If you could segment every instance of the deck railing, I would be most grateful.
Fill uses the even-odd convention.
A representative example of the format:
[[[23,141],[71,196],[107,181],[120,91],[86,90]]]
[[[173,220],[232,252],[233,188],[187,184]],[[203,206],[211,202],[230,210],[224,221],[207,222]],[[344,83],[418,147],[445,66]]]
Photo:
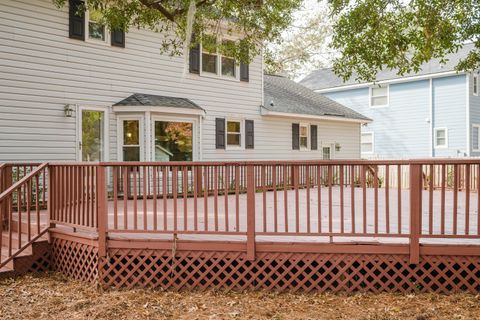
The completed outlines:
[[[20,177],[14,172],[15,165],[0,165],[0,229],[0,269],[4,266],[16,256],[26,249],[37,239],[48,231],[48,226],[41,224],[41,211],[46,209],[48,202],[46,198],[48,191],[46,190],[48,183],[47,164],[28,166],[28,173],[25,169]]]
[[[429,239],[455,239],[465,241],[480,239],[480,192],[480,159],[440,159],[436,160],[371,160],[286,161],[208,162],[119,162],[97,163],[52,163],[48,165],[49,179],[39,177],[38,190],[48,190],[49,206],[49,223],[97,232],[101,240],[116,234],[227,235],[246,242],[250,258],[254,255],[255,241],[259,238],[287,237],[288,241],[304,241],[322,239],[332,242],[353,241],[359,242],[384,241],[395,238],[410,244],[411,262],[418,261],[420,242]],[[21,199],[28,199],[22,192],[31,193],[27,181],[36,180],[38,167],[33,167],[22,180]],[[5,170],[0,187],[7,185]],[[48,180],[51,186],[42,186]],[[20,205],[25,209],[28,203]]]

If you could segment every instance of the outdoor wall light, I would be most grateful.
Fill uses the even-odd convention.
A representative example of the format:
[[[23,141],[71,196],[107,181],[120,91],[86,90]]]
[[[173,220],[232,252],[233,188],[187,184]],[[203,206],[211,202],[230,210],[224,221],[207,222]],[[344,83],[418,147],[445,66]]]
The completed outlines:
[[[64,109],[65,117],[69,118],[72,117],[75,111],[75,105],[72,105],[68,104],[66,105],[65,105]]]
[[[339,143],[335,143],[335,151],[338,152],[341,150],[341,145]]]

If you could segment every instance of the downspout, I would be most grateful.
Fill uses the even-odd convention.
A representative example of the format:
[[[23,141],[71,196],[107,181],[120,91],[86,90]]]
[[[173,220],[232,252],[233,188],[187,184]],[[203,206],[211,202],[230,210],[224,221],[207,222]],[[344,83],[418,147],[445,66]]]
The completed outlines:
[[[470,76],[467,72],[466,75],[466,136],[466,145],[467,143],[466,152],[466,156],[469,157],[471,156],[471,143],[470,145],[471,136],[470,129],[471,131],[470,120]]]
[[[429,114],[430,119],[429,124],[430,150],[430,157],[434,157],[434,151],[433,132],[433,82],[432,84],[433,80],[431,77],[429,80]]]

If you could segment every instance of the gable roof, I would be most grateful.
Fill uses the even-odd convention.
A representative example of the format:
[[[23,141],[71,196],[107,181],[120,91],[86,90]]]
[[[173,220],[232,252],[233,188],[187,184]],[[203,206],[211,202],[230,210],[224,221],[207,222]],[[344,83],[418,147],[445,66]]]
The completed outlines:
[[[455,71],[455,67],[461,59],[465,58],[474,47],[473,43],[465,45],[456,52],[446,56],[448,60],[445,64],[441,64],[438,59],[433,59],[423,64],[420,71],[416,73],[410,73],[403,76],[397,75],[397,70],[382,70],[377,73],[376,80],[378,81],[391,80],[401,78],[405,78],[414,76],[429,75],[440,73]],[[355,81],[356,76],[355,72],[350,79],[345,82],[332,71],[331,67],[326,69],[320,69],[312,72],[300,81],[301,84],[313,90],[317,90],[341,87],[343,86],[366,83],[368,82]]]
[[[190,100],[185,98],[155,95],[136,93],[128,97],[113,105],[114,106],[157,106],[178,108],[182,108],[199,110],[203,110],[202,108]]]
[[[282,76],[274,75],[264,75],[264,103],[263,108],[272,114],[292,114],[319,117],[335,120],[359,120],[359,122],[368,122],[372,120],[328,98],[309,89],[302,85]]]

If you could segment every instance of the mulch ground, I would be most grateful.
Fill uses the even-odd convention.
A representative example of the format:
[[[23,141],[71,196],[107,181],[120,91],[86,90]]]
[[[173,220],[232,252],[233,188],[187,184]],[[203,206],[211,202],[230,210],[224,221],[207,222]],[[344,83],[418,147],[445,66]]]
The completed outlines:
[[[437,319],[480,319],[480,295],[464,294],[445,295],[431,294],[413,294],[409,295],[393,294],[316,294],[257,292],[224,292],[216,291],[198,292],[178,292],[154,290],[117,290],[103,291],[81,282],[70,280],[58,274],[45,274],[41,275],[30,275],[15,279],[0,280],[0,319],[112,319],[116,320],[123,319],[379,319],[414,319],[418,320]]]

